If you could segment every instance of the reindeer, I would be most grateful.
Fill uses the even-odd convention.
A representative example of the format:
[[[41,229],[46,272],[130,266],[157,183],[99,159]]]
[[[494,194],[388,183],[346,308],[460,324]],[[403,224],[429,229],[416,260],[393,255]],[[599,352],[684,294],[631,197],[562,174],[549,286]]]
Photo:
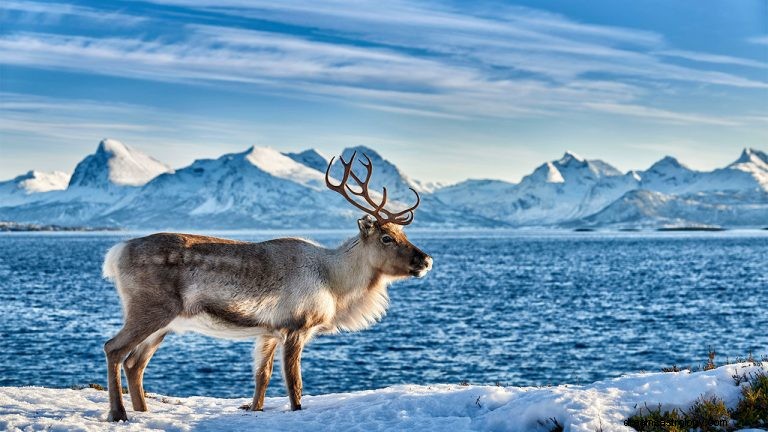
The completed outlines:
[[[301,409],[302,383],[300,363],[303,348],[315,335],[362,330],[384,316],[388,303],[387,287],[391,282],[411,276],[422,277],[432,268],[432,258],[409,242],[402,227],[411,223],[420,199],[415,189],[416,205],[399,212],[386,210],[387,192],[385,187],[378,202],[368,192],[374,165],[367,156],[359,161],[367,170],[364,180],[352,171],[356,152],[348,162],[339,157],[345,171],[339,184],[331,183],[330,170],[335,158],[331,159],[325,174],[325,184],[366,214],[358,222],[359,234],[347,240],[336,249],[327,249],[311,241],[295,238],[282,238],[257,243],[186,234],[160,233],[119,243],[107,252],[103,267],[104,276],[114,281],[123,306],[124,324],[121,330],[105,344],[110,405],[108,421],[128,421],[121,394],[121,364],[125,370],[134,411],[147,411],[142,382],[145,368],[167,333],[193,331],[216,337],[255,340],[253,365],[255,388],[250,410],[263,411],[265,393],[271,377],[276,347],[282,346],[283,372],[292,411]],[[351,178],[357,184],[354,189],[348,184]]]

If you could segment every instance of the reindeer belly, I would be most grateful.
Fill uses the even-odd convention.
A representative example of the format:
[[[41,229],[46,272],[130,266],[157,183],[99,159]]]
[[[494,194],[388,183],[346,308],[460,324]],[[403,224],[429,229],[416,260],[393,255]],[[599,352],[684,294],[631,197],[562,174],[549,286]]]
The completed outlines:
[[[256,290],[236,292],[226,285],[213,283],[190,285],[183,293],[184,312],[169,325],[168,329],[175,332],[192,331],[215,337],[231,339],[251,339],[257,336],[268,334],[284,339],[284,331],[324,327],[331,321],[335,313],[334,297],[326,290],[302,281],[290,281],[287,287],[266,292]]]
[[[279,333],[266,327],[252,326],[242,326],[222,321],[206,313],[201,313],[191,317],[177,317],[165,328],[176,333],[195,332],[214,337],[228,339],[251,339],[266,334]]]

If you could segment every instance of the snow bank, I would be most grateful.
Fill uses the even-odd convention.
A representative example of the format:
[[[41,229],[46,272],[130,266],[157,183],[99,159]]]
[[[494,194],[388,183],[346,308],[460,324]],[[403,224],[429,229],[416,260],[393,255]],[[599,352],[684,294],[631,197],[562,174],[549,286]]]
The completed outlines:
[[[566,385],[554,387],[510,387],[443,385],[425,386],[402,385],[378,390],[305,397],[302,404],[306,409],[299,412],[290,412],[287,398],[267,398],[264,412],[247,412],[237,408],[250,399],[220,399],[204,397],[180,398],[153,396],[148,400],[150,412],[133,413],[127,400],[129,423],[106,424],[107,392],[90,389],[77,390],[30,387],[0,387],[0,430],[42,430],[93,431],[97,430],[232,431],[267,430],[271,431],[322,430],[343,431],[347,430],[376,431],[407,430],[453,432],[474,430],[491,431],[548,431],[553,423],[540,424],[554,417],[567,431],[632,431],[622,422],[646,403],[652,408],[661,403],[665,409],[686,408],[701,395],[722,397],[729,407],[734,406],[739,399],[739,388],[734,384],[733,375],[754,372],[759,368],[743,362],[703,372],[651,373],[630,375],[587,385]]]

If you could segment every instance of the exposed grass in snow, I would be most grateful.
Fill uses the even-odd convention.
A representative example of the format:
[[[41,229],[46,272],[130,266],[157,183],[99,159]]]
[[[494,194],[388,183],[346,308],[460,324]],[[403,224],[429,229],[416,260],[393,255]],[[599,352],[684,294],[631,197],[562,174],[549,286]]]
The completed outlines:
[[[768,381],[743,378],[764,374],[768,364],[744,362],[720,367],[706,371],[632,374],[587,385],[567,385],[548,387],[517,387],[454,385],[415,386],[405,385],[376,390],[304,397],[304,411],[291,412],[287,398],[267,398],[264,412],[245,412],[238,408],[249,399],[222,399],[203,397],[176,398],[153,395],[148,401],[150,412],[129,412],[130,422],[116,424],[106,423],[107,393],[90,387],[79,390],[32,387],[0,387],[0,430],[74,430],[87,431],[104,430],[125,431],[148,430],[182,431],[295,430],[352,430],[377,431],[406,430],[456,432],[473,430],[492,431],[632,431],[624,422],[645,406],[664,412],[690,412],[698,401],[719,400],[732,413],[739,409],[740,403],[753,390],[744,390],[756,382],[760,392]]]
[[[722,399],[715,395],[702,396],[687,409],[672,408],[671,410],[663,410],[661,405],[650,409],[647,404],[627,420],[627,424],[639,431],[679,432],[691,430],[712,431],[732,431],[748,427],[768,427],[768,373],[764,367],[765,362],[755,360],[751,355],[741,362],[755,366],[756,370],[733,375],[734,384],[741,388],[741,395],[735,407],[729,408]],[[707,363],[700,369],[706,371],[716,369],[715,357],[716,353],[710,349]],[[681,372],[680,368],[674,366],[670,368],[662,368],[662,372]]]
[[[763,372],[754,373],[747,377],[748,381],[748,385],[742,387],[742,396],[739,403],[731,415],[736,421],[738,426],[755,426],[768,427],[768,373]]]

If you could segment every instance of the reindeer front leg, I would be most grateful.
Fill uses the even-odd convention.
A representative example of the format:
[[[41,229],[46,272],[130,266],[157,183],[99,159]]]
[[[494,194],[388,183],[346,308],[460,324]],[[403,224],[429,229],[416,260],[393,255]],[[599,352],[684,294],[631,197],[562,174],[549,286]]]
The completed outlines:
[[[292,411],[301,410],[302,383],[301,370],[301,356],[303,348],[307,340],[307,336],[304,332],[298,331],[290,331],[287,335],[283,348],[283,373],[291,405]]]
[[[256,341],[253,354],[254,358],[254,368],[255,390],[253,400],[250,408],[254,411],[262,411],[263,407],[266,390],[269,384],[273,370],[273,366],[274,356],[278,340],[272,336],[262,335]]]

